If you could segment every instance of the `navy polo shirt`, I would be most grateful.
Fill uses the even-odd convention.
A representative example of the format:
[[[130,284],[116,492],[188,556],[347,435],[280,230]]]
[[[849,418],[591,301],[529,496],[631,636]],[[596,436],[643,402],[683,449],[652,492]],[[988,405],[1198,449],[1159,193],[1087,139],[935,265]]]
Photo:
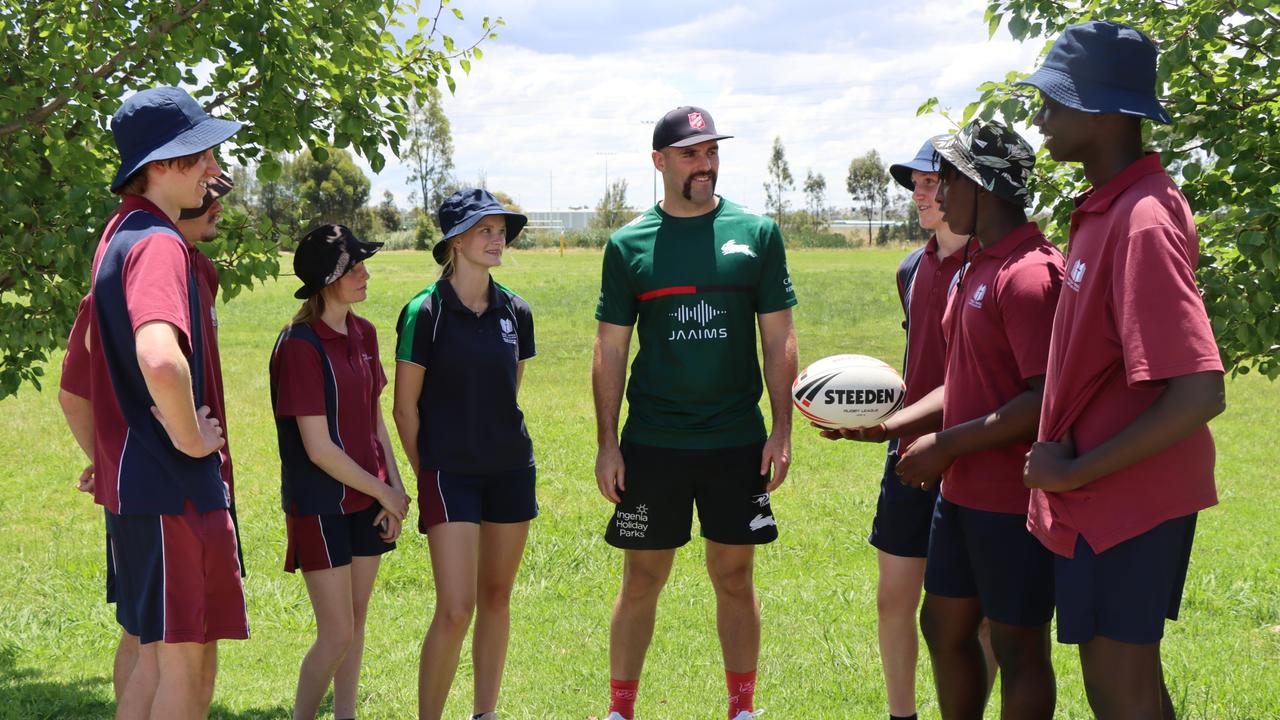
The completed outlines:
[[[516,395],[517,364],[535,355],[534,328],[531,310],[526,300],[490,279],[488,309],[478,316],[460,301],[450,283],[443,279],[420,292],[402,310],[397,325],[397,360],[424,367],[425,374],[418,406],[420,422],[417,440],[421,469],[468,474],[491,474],[534,465],[532,445]]]

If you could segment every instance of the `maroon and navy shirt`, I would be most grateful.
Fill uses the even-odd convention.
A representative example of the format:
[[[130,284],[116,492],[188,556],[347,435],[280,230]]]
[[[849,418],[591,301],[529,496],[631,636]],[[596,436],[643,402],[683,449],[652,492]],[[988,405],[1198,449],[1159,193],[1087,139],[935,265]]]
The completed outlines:
[[[296,417],[325,416],[333,442],[363,469],[386,484],[388,480],[385,454],[378,437],[379,399],[387,380],[379,359],[376,330],[368,320],[348,312],[345,334],[339,333],[320,320],[287,326],[280,335],[270,360],[270,379],[280,447],[282,508],[291,515],[352,514],[372,506],[373,498],[331,477],[310,461],[303,446]]]
[[[971,253],[943,316],[943,330],[947,341],[943,427],[949,428],[991,413],[1031,387],[1027,380],[1045,374],[1054,312],[1063,278],[1063,255],[1047,241],[1035,223],[1025,223],[990,247],[980,247]],[[985,511],[1020,514],[1027,513],[1029,493],[1023,483],[1023,469],[1030,442],[1022,442],[958,457],[944,473],[941,494],[954,504]]]
[[[1161,165],[1157,154],[1136,161],[1108,183],[1080,198],[1072,218],[1066,281],[1054,321],[1040,426],[1040,440],[1059,442],[1069,431],[1078,454],[1086,453],[1129,425],[1163,393],[1166,379],[1201,372],[1223,372],[1222,362],[1194,275],[1200,251],[1193,217],[1187,202]],[[1028,527],[1052,552],[1071,558],[1080,534],[1098,554],[1167,521],[1217,504],[1214,476],[1215,446],[1207,424],[1163,451],[1064,494],[1032,490]]]
[[[181,514],[188,500],[202,513],[230,505],[230,458],[228,445],[204,458],[192,458],[178,451],[150,410],[154,404],[136,360],[135,332],[147,322],[162,321],[175,327],[190,367],[194,405],[209,405],[215,418],[226,428],[213,301],[217,281],[212,265],[193,244],[186,241],[158,207],[143,197],[129,195],[109,219],[98,246],[93,267],[90,337],[90,401],[93,409],[96,471],[95,500],[116,514]]]
[[[942,318],[946,308],[949,290],[964,261],[965,253],[963,248],[943,258],[939,258],[937,236],[933,235],[919,255],[914,268],[905,268],[911,274],[899,283],[899,293],[907,315],[907,347],[904,359],[904,380],[906,387],[904,407],[914,404],[944,383],[946,365],[945,360],[946,344],[942,330]],[[890,443],[890,452],[896,454],[899,448],[907,448],[919,436],[905,436]],[[910,255],[904,262],[913,261]]]
[[[88,400],[90,396],[90,365],[89,354],[86,342],[90,322],[92,321],[92,296],[88,294],[81,299],[68,339],[67,349],[62,362],[62,370],[60,380],[60,389],[74,395]]]

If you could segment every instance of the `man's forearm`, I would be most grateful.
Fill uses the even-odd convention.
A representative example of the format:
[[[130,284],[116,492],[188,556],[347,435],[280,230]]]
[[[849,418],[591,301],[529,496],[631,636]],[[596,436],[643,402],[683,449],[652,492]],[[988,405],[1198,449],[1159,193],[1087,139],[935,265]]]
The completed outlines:
[[[949,428],[938,433],[938,442],[954,456],[961,456],[1023,442],[1030,442],[1036,440],[1042,399],[1042,390],[1032,389],[1017,395],[996,411]]]
[[[625,349],[620,350],[603,343],[597,338],[593,352],[592,375],[592,385],[597,427],[597,443],[601,448],[616,445],[618,441],[618,424],[624,387],[627,354]]]
[[[925,434],[938,431],[942,425],[945,386],[939,386],[923,398],[899,411],[884,422],[886,439]]]
[[[771,411],[772,431],[790,433],[792,425],[793,402],[791,396],[791,387],[798,372],[798,351],[794,330],[792,327],[783,337],[763,347],[765,382],[769,397]]]

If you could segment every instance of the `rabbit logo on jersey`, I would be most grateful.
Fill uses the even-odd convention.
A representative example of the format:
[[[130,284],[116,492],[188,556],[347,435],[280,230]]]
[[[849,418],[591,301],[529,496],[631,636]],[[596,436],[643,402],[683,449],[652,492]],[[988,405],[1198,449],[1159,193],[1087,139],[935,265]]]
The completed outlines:
[[[704,340],[715,340],[728,338],[727,328],[721,327],[707,327],[708,323],[715,319],[729,313],[708,304],[704,299],[693,305],[681,304],[668,315],[682,325],[695,324],[699,327],[679,327],[672,330],[668,341]]]

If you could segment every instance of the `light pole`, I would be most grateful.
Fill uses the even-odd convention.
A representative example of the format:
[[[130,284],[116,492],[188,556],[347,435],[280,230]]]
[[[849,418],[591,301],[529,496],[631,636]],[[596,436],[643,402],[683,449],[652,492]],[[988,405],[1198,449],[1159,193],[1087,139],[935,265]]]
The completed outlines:
[[[604,157],[604,197],[607,198],[609,192],[608,175],[608,158],[619,153],[615,152],[596,152],[595,155]]]

